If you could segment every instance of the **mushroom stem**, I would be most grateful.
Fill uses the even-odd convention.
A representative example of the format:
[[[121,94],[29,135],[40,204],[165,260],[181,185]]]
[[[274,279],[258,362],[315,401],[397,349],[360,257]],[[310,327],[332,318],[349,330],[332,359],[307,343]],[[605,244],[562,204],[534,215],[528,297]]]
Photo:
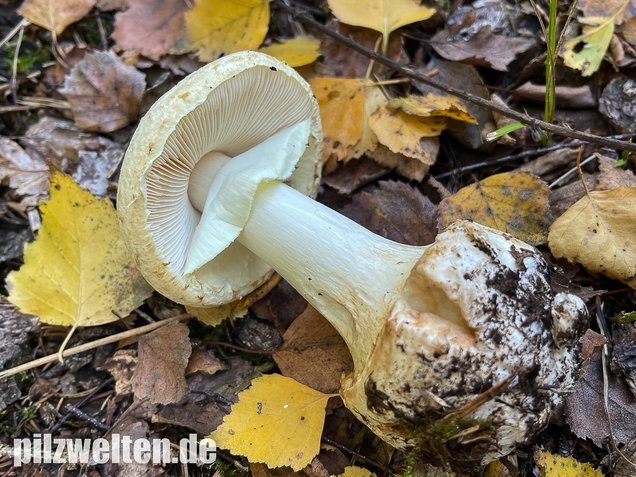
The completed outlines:
[[[237,240],[271,266],[334,326],[347,343],[353,358],[355,368],[360,369],[368,357],[379,334],[411,271],[426,248],[399,244],[377,235],[344,216],[279,181],[261,183],[254,199],[250,217]]]

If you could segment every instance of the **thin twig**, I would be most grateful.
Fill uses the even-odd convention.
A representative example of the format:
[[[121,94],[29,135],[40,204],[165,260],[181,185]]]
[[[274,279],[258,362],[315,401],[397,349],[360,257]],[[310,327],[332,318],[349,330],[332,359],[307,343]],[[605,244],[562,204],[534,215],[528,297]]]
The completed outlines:
[[[437,81],[417,72],[412,69],[366,47],[346,36],[332,30],[313,18],[304,11],[289,7],[278,0],[277,4],[283,9],[287,11],[297,20],[309,24],[340,42],[347,45],[353,50],[405,76],[458,97],[476,105],[494,111],[523,123],[554,134],[573,138],[611,148],[636,152],[636,143],[631,143],[615,140],[576,130],[563,126],[547,123],[541,120],[519,112],[505,106],[496,104],[489,100]]]
[[[355,457],[372,466],[381,469],[386,472],[388,469],[387,467],[349,448],[344,445],[337,442],[324,436],[323,435],[322,441],[342,451],[350,454]]]
[[[154,323],[106,337],[71,348],[64,351],[63,357],[67,357],[126,339],[144,334],[166,325],[171,322],[189,319],[193,316],[188,314],[183,314]],[[46,356],[1,372],[0,373],[0,380],[20,373],[26,371],[57,361],[58,357],[58,353],[54,353]]]
[[[492,160],[484,161],[459,167],[433,177],[438,180],[458,174],[468,172],[487,167],[491,167],[499,165],[519,159],[542,155],[557,150],[568,148],[572,148],[587,144],[587,141],[574,140],[569,142],[531,150],[527,150],[519,153],[503,156]],[[630,133],[610,136],[609,137],[616,139],[627,139],[636,136],[636,134]]]

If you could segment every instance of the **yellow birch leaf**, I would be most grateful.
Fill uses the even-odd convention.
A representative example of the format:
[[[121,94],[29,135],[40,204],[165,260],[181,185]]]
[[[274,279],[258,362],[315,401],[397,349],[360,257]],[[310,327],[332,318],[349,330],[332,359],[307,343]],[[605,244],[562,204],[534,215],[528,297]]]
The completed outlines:
[[[569,261],[581,263],[587,270],[620,280],[636,289],[636,187],[620,187],[611,190],[590,192],[573,205],[551,225],[548,238],[551,251],[557,257],[566,257]]]
[[[379,87],[364,87],[364,103],[362,123],[362,131],[360,139],[355,145],[348,149],[346,156],[343,161],[345,163],[352,159],[360,158],[364,154],[375,150],[378,144],[378,140],[376,135],[371,128],[369,124],[369,118],[382,104],[386,103],[386,98]]]
[[[588,13],[596,13],[596,16],[590,15],[578,19],[582,26],[582,35],[566,40],[563,44],[561,53],[565,64],[570,67],[581,70],[583,76],[590,76],[597,71],[609,46],[614,32],[615,24],[622,23],[625,10],[632,0],[625,0],[620,3],[613,2],[602,4],[615,11],[604,11],[602,6],[600,10],[595,8]]]
[[[307,65],[313,63],[320,55],[320,40],[316,38],[308,36],[300,36],[285,41],[260,48],[261,52],[277,58],[282,61],[293,67],[298,67]]]
[[[61,34],[67,26],[81,19],[90,12],[97,0],[25,0],[19,8],[18,13],[32,23],[53,32],[57,35]]]
[[[115,210],[110,200],[97,198],[77,185],[72,178],[56,171],[51,178],[50,199],[40,204],[42,224],[36,241],[25,246],[24,265],[17,271],[11,273],[7,279],[10,293],[9,300],[20,308],[22,312],[38,316],[44,322],[56,325],[92,326],[114,321],[120,316],[126,316],[151,294],[151,290],[136,269],[121,237]]]
[[[388,43],[388,37],[391,32],[403,26],[416,22],[426,20],[436,13],[435,9],[420,5],[419,0],[370,0],[366,1],[354,0],[327,0],[332,13],[342,22],[351,25],[364,27],[383,33],[384,52]]]
[[[269,0],[195,0],[194,7],[186,13],[186,30],[190,48],[197,50],[198,57],[203,61],[209,61],[217,58],[221,55],[243,50],[253,50],[258,48],[267,34],[269,21]]]
[[[382,105],[369,119],[369,124],[381,144],[387,146],[391,151],[420,161],[425,164],[432,165],[435,161],[436,157],[431,156],[429,147],[425,147],[421,142],[422,138],[434,138],[440,135],[447,125],[445,118],[433,117],[425,118],[409,115],[401,111],[391,110]]]
[[[316,77],[309,80],[310,84],[319,104],[324,138],[324,154],[327,159],[333,154],[340,162],[347,157],[348,149],[357,144],[362,137],[364,118],[364,87],[363,80],[359,79]]]
[[[377,475],[367,469],[356,466],[347,466],[342,474],[338,474],[338,477],[374,477]],[[334,477],[336,476],[331,476]]]
[[[524,241],[534,245],[545,243],[547,237],[549,209],[549,188],[545,183],[531,174],[523,173],[504,173],[491,176],[481,181],[462,188],[455,194],[443,200],[439,205],[439,223],[442,228],[460,219],[467,219],[508,233]]]
[[[388,102],[387,107],[394,109],[398,109],[408,114],[423,117],[447,117],[458,120],[475,124],[477,123],[476,119],[469,113],[459,98],[448,96],[441,96],[430,93],[425,96],[413,95],[406,97],[395,98]]]
[[[228,449],[234,454],[245,456],[251,462],[259,462],[271,467],[289,466],[297,471],[308,465],[319,452],[320,442],[325,416],[325,408],[330,395],[321,393],[299,383],[293,379],[274,374],[262,376],[253,380],[250,388],[240,393],[238,403],[234,404],[221,425],[211,435],[218,447]]]
[[[539,468],[541,477],[604,477],[603,473],[589,464],[579,462],[571,457],[564,457],[556,455],[543,451],[537,451],[535,454],[535,462]]]
[[[609,46],[612,37],[614,32],[614,23],[613,19],[602,18],[599,24],[593,26],[585,25],[582,30],[582,34],[574,38],[567,40],[563,43],[562,55],[564,62],[568,67],[581,70],[582,76],[590,76],[597,71]]]

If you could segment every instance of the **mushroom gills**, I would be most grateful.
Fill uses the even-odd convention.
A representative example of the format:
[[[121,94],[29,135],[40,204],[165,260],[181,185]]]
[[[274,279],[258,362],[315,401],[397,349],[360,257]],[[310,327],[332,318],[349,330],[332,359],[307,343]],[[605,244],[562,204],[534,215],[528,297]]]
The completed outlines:
[[[228,160],[219,154],[207,154],[199,162],[204,161],[200,167],[198,162],[193,171],[205,174],[219,171],[214,177],[191,177],[188,187],[189,198],[194,207],[198,209],[203,205],[201,216],[188,248],[184,273],[194,273],[215,258],[236,240],[248,219],[257,188],[262,182],[273,181],[284,181],[290,178],[306,147],[310,132],[310,120],[304,120],[280,131],[254,147]]]

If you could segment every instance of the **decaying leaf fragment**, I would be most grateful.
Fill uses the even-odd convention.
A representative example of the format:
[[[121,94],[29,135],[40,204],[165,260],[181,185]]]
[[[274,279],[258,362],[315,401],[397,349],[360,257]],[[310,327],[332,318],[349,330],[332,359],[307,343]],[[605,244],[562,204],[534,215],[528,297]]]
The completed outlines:
[[[10,274],[7,280],[10,291],[9,299],[25,313],[39,316],[42,322],[58,325],[94,326],[118,320],[118,316],[126,316],[151,294],[151,290],[137,270],[120,235],[118,222],[112,203],[107,199],[98,199],[88,192],[81,189],[69,176],[56,172],[51,179],[51,198],[40,205],[42,224],[37,240],[25,247],[24,264],[19,270]]]
[[[136,50],[145,56],[156,61],[163,55],[167,54],[182,33],[185,23],[184,15],[187,9],[187,4],[182,0],[166,0],[157,3],[144,0],[128,0],[128,10],[116,14],[114,30],[111,36],[115,43],[115,49],[127,51]]]
[[[545,183],[531,174],[523,173],[503,173],[491,176],[481,181],[463,188],[454,195],[443,200],[439,206],[439,225],[443,228],[460,219],[468,219],[508,233],[533,245],[537,245],[546,242],[549,212],[549,189]]]
[[[66,27],[87,15],[96,3],[96,0],[25,0],[18,10],[18,13],[34,24],[60,35]]]
[[[257,49],[263,41],[268,31],[269,17],[269,0],[196,0],[192,9],[186,13],[186,30],[190,49],[196,50],[200,60],[209,61],[217,58],[221,55],[243,50]]]
[[[138,361],[134,373],[133,384],[135,396],[140,400],[149,399],[151,403],[169,404],[179,401],[188,391],[185,374],[192,348],[188,337],[189,331],[185,324],[177,322],[172,322],[140,338],[138,346]]]
[[[87,54],[71,71],[66,77],[64,87],[60,92],[70,101],[76,126],[82,129],[90,131],[109,132],[122,128],[138,117],[141,97],[145,89],[145,75],[133,67],[125,64],[112,52],[95,51]]]
[[[252,462],[261,462],[271,467],[289,466],[297,471],[308,465],[319,452],[320,442],[325,415],[325,408],[330,395],[321,393],[299,383],[292,379],[275,374],[260,377],[253,380],[250,388],[239,394],[239,402],[233,405],[230,414],[226,416],[221,426],[211,434],[218,447],[229,449],[232,453],[245,456]]]
[[[293,67],[299,67],[313,63],[320,55],[320,40],[310,36],[299,36],[280,43],[273,44],[259,49],[260,52],[270,55],[288,64]]]
[[[565,64],[570,67],[581,70],[583,76],[589,76],[597,71],[609,46],[614,32],[615,24],[622,23],[625,10],[631,0],[621,0],[610,2],[602,2],[606,9],[589,9],[584,17],[577,19],[583,25],[581,35],[567,40],[563,44],[561,53]]]
[[[636,187],[619,187],[613,190],[589,192],[571,207],[552,224],[549,231],[549,245],[552,252],[556,257],[564,257],[571,261],[580,263],[588,270],[594,273],[600,273],[612,278],[620,280],[636,289]]]

